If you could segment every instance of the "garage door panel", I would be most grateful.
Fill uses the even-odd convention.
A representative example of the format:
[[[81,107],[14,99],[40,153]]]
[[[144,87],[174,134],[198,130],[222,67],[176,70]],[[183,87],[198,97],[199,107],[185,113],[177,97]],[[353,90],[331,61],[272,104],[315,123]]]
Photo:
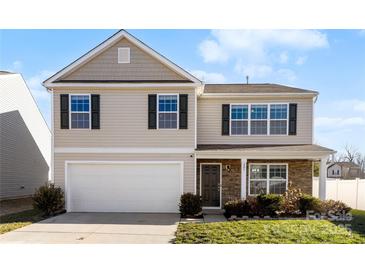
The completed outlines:
[[[178,203],[181,192],[181,176],[182,172],[180,164],[122,164],[69,164],[68,169],[68,187],[69,210],[83,212],[178,212]]]

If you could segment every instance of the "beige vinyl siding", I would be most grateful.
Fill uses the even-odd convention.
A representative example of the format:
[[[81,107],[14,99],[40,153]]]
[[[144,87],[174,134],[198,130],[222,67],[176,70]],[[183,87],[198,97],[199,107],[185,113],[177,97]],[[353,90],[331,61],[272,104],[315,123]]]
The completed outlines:
[[[105,50],[84,65],[71,72],[67,75],[61,78],[63,80],[118,80],[122,81],[135,80],[187,80],[186,78],[178,74],[166,66],[156,59],[140,49],[126,39],[121,40]],[[126,63],[118,64],[118,47],[130,47],[130,63]]]
[[[54,159],[55,163],[54,170],[54,179],[56,184],[64,188],[65,180],[65,161],[77,160],[81,161],[184,161],[184,192],[194,192],[195,188],[195,176],[194,174],[195,170],[194,166],[195,160],[190,154],[86,154],[82,154],[56,153]]]
[[[195,107],[195,92],[192,88],[183,90],[182,88],[174,90],[151,89],[139,90],[75,90],[71,91],[69,90],[55,91],[53,96],[54,100],[54,137],[55,147],[161,147],[172,147],[195,148],[195,119],[194,115]],[[73,94],[71,93],[82,94],[92,93],[95,94],[100,94],[100,130],[76,129],[60,129],[60,94]],[[188,129],[148,129],[148,94],[161,94],[159,93],[172,94],[188,94]]]
[[[200,144],[312,144],[312,116],[313,102],[311,98],[307,99],[278,99],[267,97],[269,98],[251,99],[222,99],[198,98],[197,138],[197,143]],[[297,118],[297,136],[275,136],[271,135],[265,136],[222,136],[221,132],[222,122],[222,104],[239,103],[276,103],[298,103]]]

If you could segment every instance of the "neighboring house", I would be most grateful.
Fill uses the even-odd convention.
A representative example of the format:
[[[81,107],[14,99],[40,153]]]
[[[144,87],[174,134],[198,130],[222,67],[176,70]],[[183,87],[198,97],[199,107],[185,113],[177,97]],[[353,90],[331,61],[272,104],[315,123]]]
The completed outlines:
[[[349,180],[359,178],[364,178],[364,174],[361,170],[360,166],[354,163],[348,162],[337,162],[330,164],[327,168],[327,176],[328,178],[349,179]]]
[[[312,161],[321,160],[321,174],[319,188],[320,197],[325,199],[326,158],[335,151],[313,144],[313,105],[319,93],[312,91],[273,84],[205,84],[128,33],[123,29],[48,79],[43,83],[53,95],[53,181],[66,189],[66,207],[68,211],[166,212],[177,212],[180,195],[185,192],[201,194],[205,208],[221,208],[226,201],[260,193],[284,193],[290,182],[307,193],[312,194]]]
[[[49,168],[51,160],[51,133],[36,104],[24,80],[20,74],[5,72],[0,72],[0,199],[15,198],[29,196],[33,194],[36,188],[48,181],[49,177]]]

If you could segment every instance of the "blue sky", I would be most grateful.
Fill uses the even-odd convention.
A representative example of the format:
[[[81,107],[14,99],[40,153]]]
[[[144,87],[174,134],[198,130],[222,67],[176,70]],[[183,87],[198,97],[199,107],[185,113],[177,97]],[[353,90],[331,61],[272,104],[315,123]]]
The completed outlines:
[[[320,95],[315,107],[315,143],[341,151],[346,144],[352,145],[365,153],[365,30],[359,30],[229,30],[127,30],[132,34],[182,67],[208,82],[231,83],[245,82],[245,76],[249,75],[251,83],[277,83],[320,91]],[[40,84],[48,76],[62,68],[113,34],[117,30],[1,30],[0,35],[0,69],[20,72],[26,80],[46,120],[50,125],[50,96]]]

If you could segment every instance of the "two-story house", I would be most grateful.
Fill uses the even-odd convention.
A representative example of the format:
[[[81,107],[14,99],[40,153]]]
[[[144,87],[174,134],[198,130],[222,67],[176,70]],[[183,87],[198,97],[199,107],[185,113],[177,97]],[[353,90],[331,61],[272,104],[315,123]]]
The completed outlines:
[[[312,161],[321,160],[320,198],[325,198],[326,158],[334,151],[313,144],[313,105],[319,93],[313,91],[272,84],[205,84],[122,29],[117,33],[45,81],[44,86],[52,93],[53,149],[52,164],[53,182],[65,188],[67,210],[83,212],[177,212],[180,195],[185,192],[201,194],[205,208],[221,208],[227,200],[265,193],[283,193],[291,183],[312,195]]]

